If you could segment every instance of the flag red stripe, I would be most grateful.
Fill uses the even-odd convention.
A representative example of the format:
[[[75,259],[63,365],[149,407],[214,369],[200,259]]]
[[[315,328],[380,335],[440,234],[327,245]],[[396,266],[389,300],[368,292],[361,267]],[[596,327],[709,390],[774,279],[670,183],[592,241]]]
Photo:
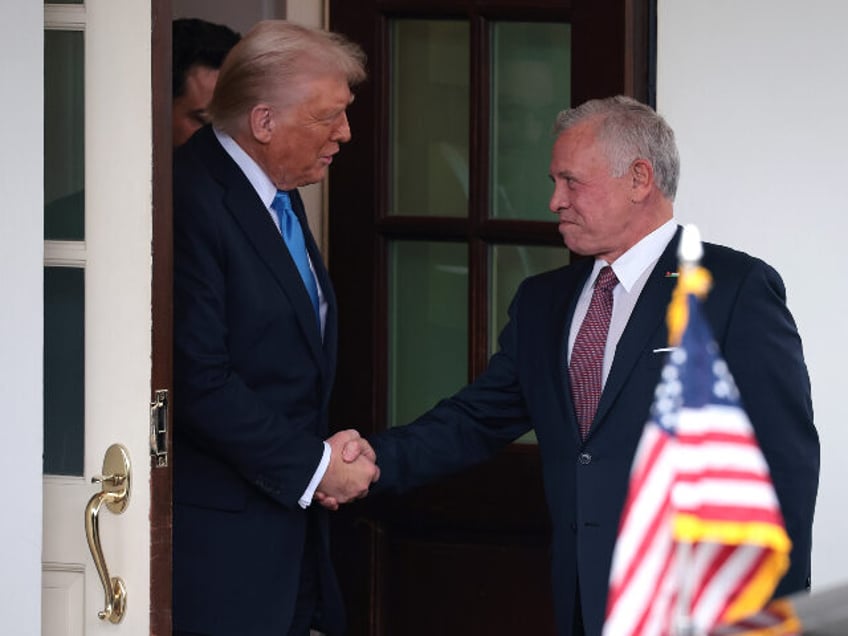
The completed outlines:
[[[671,493],[667,490],[662,499],[657,501],[655,510],[648,527],[649,531],[644,533],[635,552],[635,557],[631,561],[619,580],[611,587],[609,595],[608,606],[611,607],[617,603],[621,590],[626,589],[639,566],[657,530],[666,518],[666,512],[669,506]],[[657,436],[654,444],[648,450],[648,458],[644,465],[646,469],[641,472],[642,479],[634,481],[623,512],[620,527],[623,528],[629,523],[631,512],[635,503],[643,493],[642,487],[653,466],[659,459],[669,440],[667,435],[662,434]]]
[[[775,509],[747,507],[728,505],[724,506],[717,504],[704,504],[695,507],[679,508],[678,512],[695,515],[709,522],[722,522],[769,523],[782,522],[782,517]]]
[[[655,584],[655,590],[659,590],[668,577],[674,575],[673,569],[674,561],[674,550],[672,543],[666,553],[666,559]],[[634,626],[632,632],[635,635],[643,633],[653,608],[653,603],[647,603],[638,620]],[[670,603],[675,602],[671,598]]]

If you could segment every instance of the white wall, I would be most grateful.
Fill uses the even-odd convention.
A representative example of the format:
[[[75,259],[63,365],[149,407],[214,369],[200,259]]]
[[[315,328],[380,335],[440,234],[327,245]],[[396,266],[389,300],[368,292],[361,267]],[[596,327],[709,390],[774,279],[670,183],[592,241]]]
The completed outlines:
[[[0,253],[3,265],[0,280],[0,415],[4,440],[3,458],[0,462],[0,500],[4,507],[0,536],[3,574],[0,578],[0,632],[22,636],[40,635],[42,499],[42,388],[43,244],[43,158],[42,82],[43,56],[43,4],[26,0],[4,0],[4,15],[15,19],[0,20],[0,40],[4,62],[0,67],[0,86],[14,87],[15,98],[3,100],[3,114],[0,121],[0,191]]]
[[[815,415],[822,443],[822,474],[814,529],[813,583],[818,589],[848,580],[848,553],[843,542],[848,529],[844,490],[848,475],[848,399],[840,365],[848,356],[843,320],[848,312],[848,284],[839,277],[845,264],[848,223],[848,124],[845,113],[848,100],[845,66],[848,55],[848,4],[841,0],[808,0],[805,4],[783,0],[658,0],[658,109],[677,132],[683,170],[675,212],[681,221],[697,223],[705,240],[727,244],[764,258],[779,270],[786,282],[789,305],[797,320],[812,380]]]
[[[242,34],[246,33],[258,20],[281,17],[285,15],[286,0],[240,0],[236,2],[229,0],[172,0],[172,12],[174,18],[184,17],[204,19],[213,22],[226,25]]]

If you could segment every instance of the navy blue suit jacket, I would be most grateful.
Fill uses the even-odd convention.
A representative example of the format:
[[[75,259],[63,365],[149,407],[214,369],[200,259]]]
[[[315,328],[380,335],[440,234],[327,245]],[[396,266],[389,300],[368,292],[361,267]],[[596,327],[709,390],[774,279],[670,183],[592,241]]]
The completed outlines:
[[[592,430],[584,443],[580,437],[570,391],[566,357],[568,332],[577,299],[592,268],[591,258],[524,280],[509,309],[510,320],[500,336],[499,347],[485,372],[474,382],[409,425],[395,428],[372,438],[382,473],[374,490],[388,489],[399,492],[482,459],[532,427],[536,431],[542,463],[545,493],[552,522],[552,581],[558,635],[571,635],[578,580],[586,634],[600,634],[604,620],[611,560],[633,457],[644,426],[666,354],[653,352],[668,345],[665,315],[676,279],[664,275],[677,270],[679,230],[650,275],[618,344]],[[796,327],[785,303],[785,288],[777,272],[761,260],[727,248],[706,244],[702,264],[713,273],[714,285],[704,308],[719,346],[733,374],[768,463],[793,545],[790,568],[776,592],[782,594],[807,588],[810,578],[811,530],[819,473],[819,443],[813,420],[809,380]]]
[[[175,405],[173,617],[175,629],[208,634],[286,634],[296,600],[309,518],[318,535],[317,550],[326,632],[337,635],[344,629],[342,603],[327,552],[327,512],[317,506],[304,510],[297,504],[319,464],[328,430],[328,404],[336,366],[337,310],[331,282],[307,225],[300,197],[292,191],[292,204],[303,225],[307,246],[328,306],[323,342],[313,307],[296,268],[266,208],[240,169],[221,146],[210,127],[205,127],[174,154],[174,343]]]

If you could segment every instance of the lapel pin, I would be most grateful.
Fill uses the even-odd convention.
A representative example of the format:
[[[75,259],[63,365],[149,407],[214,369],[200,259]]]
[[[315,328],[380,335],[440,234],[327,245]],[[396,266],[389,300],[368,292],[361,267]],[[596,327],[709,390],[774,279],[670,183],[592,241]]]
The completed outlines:
[[[672,272],[668,271],[665,274],[665,278],[677,278],[679,275],[679,273],[675,271],[676,272]]]

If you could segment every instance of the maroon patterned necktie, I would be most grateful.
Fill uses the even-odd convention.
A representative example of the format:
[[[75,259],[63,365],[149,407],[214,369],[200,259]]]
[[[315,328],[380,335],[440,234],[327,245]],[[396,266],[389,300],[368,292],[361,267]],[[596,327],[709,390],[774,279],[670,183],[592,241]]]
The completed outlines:
[[[573,347],[569,369],[572,397],[582,440],[587,437],[596,412],[602,389],[602,365],[613,305],[613,290],[618,282],[615,274],[610,266],[605,266],[600,271],[596,280],[591,301],[585,317],[580,327]]]

